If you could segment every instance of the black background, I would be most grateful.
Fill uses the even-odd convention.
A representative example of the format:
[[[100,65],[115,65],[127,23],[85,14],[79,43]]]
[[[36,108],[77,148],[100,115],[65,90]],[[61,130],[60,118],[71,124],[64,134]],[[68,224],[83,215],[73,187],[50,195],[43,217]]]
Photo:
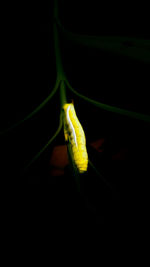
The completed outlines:
[[[94,222],[103,223],[111,222],[115,224],[136,222],[140,220],[146,221],[146,213],[149,194],[147,190],[149,183],[149,144],[150,129],[149,124],[106,112],[94,107],[78,98],[68,91],[68,99],[74,99],[77,114],[80,114],[80,120],[85,130],[88,144],[93,141],[103,137],[106,141],[104,149],[105,153],[101,156],[89,148],[89,153],[96,165],[101,167],[103,173],[116,189],[113,193],[101,181],[97,181],[91,172],[83,184],[83,190],[81,199],[78,195],[70,174],[60,178],[50,177],[49,170],[49,161],[52,149],[56,145],[64,145],[62,133],[53,144],[30,169],[27,173],[23,173],[24,166],[46,143],[53,134],[58,125],[60,108],[58,92],[49,104],[31,119],[12,131],[0,137],[1,141],[1,182],[13,185],[19,185],[23,182],[24,186],[33,184],[35,188],[30,190],[37,196],[35,206],[41,207],[42,201],[35,189],[36,184],[41,185],[43,189],[41,194],[44,198],[44,206],[52,210],[52,214],[57,213],[61,217],[69,213],[74,217],[79,215]],[[2,8],[1,39],[1,79],[0,102],[1,130],[27,115],[45,99],[55,84],[56,76],[56,71],[53,38],[53,1],[36,3],[26,2],[4,4]],[[64,69],[71,84],[78,91],[92,98],[105,103],[143,113],[150,114],[149,103],[149,64],[94,49],[84,47],[67,42],[60,33],[61,51]],[[82,34],[101,35],[117,35],[149,39],[149,28],[148,9],[139,6],[118,4],[99,3],[93,0],[90,4],[85,1],[60,1],[60,20],[65,27],[73,32]],[[123,161],[112,161],[111,156],[121,148],[126,148],[129,156]],[[86,196],[92,207],[85,208],[85,202]]]

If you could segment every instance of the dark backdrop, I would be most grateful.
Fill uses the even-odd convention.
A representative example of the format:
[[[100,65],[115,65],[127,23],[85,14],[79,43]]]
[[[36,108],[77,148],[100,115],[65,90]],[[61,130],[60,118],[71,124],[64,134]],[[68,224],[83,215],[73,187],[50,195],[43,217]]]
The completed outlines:
[[[30,112],[47,97],[55,83],[56,75],[55,56],[53,42],[52,13],[53,1],[35,3],[27,2],[3,4],[3,13],[1,27],[1,77],[0,103],[1,130],[22,118]],[[150,131],[149,124],[106,112],[92,106],[68,92],[68,99],[74,99],[75,105],[85,130],[88,144],[95,140],[104,138],[106,142],[104,158],[93,151],[89,152],[98,167],[101,162],[103,172],[117,189],[114,199],[114,209],[103,218],[112,217],[112,213],[116,214],[113,218],[121,218],[118,214],[122,207],[121,203],[130,203],[132,198],[132,210],[127,204],[122,213],[123,219],[127,214],[133,217],[133,213],[145,216],[144,210],[147,202],[143,197],[148,197],[147,189],[149,178],[149,135]],[[72,86],[85,95],[105,103],[143,113],[150,114],[149,103],[149,64],[126,58],[113,54],[73,44],[60,35],[61,50],[64,69]],[[25,164],[37,153],[53,134],[59,123],[59,94],[57,93],[50,103],[35,116],[31,119],[12,131],[0,137],[1,147],[1,181],[10,184],[30,183],[47,185],[51,195],[57,197],[54,207],[59,205],[63,198],[62,210],[67,205],[69,196],[72,200],[71,204],[77,209],[82,206],[76,194],[76,189],[71,183],[70,175],[62,178],[49,177],[49,161],[53,147],[57,145],[64,145],[62,133],[54,143],[29,170],[26,174],[22,171]],[[60,20],[66,28],[76,33],[96,35],[113,35],[128,36],[149,39],[148,20],[148,10],[140,6],[128,4],[124,5],[102,3],[98,6],[98,1],[87,2],[87,1],[66,1],[60,1]],[[113,195],[105,189],[103,184],[97,190],[97,182],[92,181],[92,173],[85,184],[86,194],[92,200],[94,195],[102,195],[101,199],[96,199],[93,205],[101,208],[105,214]],[[123,161],[111,161],[111,156],[122,148],[128,150],[128,158]],[[102,201],[107,197],[108,204],[102,208]],[[140,204],[143,208],[138,211]],[[50,195],[46,194],[48,200]]]

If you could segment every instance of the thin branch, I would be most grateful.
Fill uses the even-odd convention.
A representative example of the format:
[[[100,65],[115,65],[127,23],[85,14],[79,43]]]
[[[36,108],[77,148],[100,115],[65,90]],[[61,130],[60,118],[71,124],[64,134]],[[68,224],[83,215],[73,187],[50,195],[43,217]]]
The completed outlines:
[[[149,63],[150,63],[150,40],[134,38],[122,36],[121,37],[117,36],[96,36],[84,35],[73,33],[64,28],[64,27],[61,23],[57,17],[57,24],[66,38],[81,45],[95,48],[99,48],[99,49],[108,51],[120,54],[121,55],[126,56]]]
[[[57,79],[54,87],[52,91],[46,99],[37,107],[36,108],[36,109],[29,114],[23,119],[17,122],[11,126],[1,131],[0,130],[0,135],[5,134],[5,133],[10,131],[32,117],[38,112],[49,102],[56,92],[59,86],[60,81],[61,80]]]
[[[66,90],[65,82],[63,81],[61,81],[60,86],[60,104],[62,109],[64,105],[65,104],[67,103]]]
[[[25,166],[24,171],[25,171],[35,162],[46,149],[49,145],[53,142],[60,132],[62,128],[62,112],[60,115],[60,119],[59,126],[55,133],[44,147],[39,151],[29,163]]]
[[[104,183],[105,184],[110,188],[112,189],[112,187],[110,183],[103,177],[104,176],[100,174],[100,173],[91,161],[92,160],[88,159],[89,164],[92,168],[96,174],[96,175],[100,177],[100,178]]]
[[[56,65],[57,75],[60,80],[64,80],[65,76],[62,64],[62,62],[60,50],[59,42],[58,27],[56,22],[58,18],[58,1],[56,0],[54,0],[54,20],[53,27],[54,39],[55,55],[56,61]]]
[[[132,118],[137,119],[148,122],[150,122],[150,116],[148,115],[135,112],[126,110],[124,109],[119,108],[105,104],[102,103],[94,100],[83,95],[79,93],[74,89],[73,88],[70,84],[67,79],[65,81],[69,89],[75,94],[79,97],[101,109],[115,113],[119,113],[118,114],[127,116]]]

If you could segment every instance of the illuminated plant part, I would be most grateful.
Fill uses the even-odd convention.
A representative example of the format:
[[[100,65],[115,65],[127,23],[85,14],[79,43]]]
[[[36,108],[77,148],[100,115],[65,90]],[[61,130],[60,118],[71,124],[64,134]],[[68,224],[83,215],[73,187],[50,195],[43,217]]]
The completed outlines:
[[[88,156],[86,146],[86,140],[84,132],[82,127],[76,115],[75,108],[74,110],[74,106],[71,102],[70,104],[66,103],[68,104],[64,104],[63,108],[64,114],[63,118],[64,120],[64,131],[65,141],[69,143],[71,148],[72,156],[74,162],[79,172],[79,173],[83,173],[87,171],[88,165]]]
[[[127,116],[133,119],[141,120],[146,122],[150,122],[150,115],[138,113],[133,111],[131,111],[99,102],[84,95],[74,89],[69,82],[64,71],[61,56],[59,42],[59,38],[58,25],[64,35],[68,39],[81,45],[95,48],[99,48],[102,50],[109,51],[121,54],[129,57],[147,62],[150,62],[150,40],[143,40],[135,38],[122,37],[118,36],[88,36],[76,34],[69,31],[65,29],[59,20],[58,11],[58,0],[54,0],[54,19],[53,23],[54,37],[54,41],[56,64],[56,73],[57,71],[56,83],[53,89],[45,100],[23,119],[15,123],[0,131],[0,135],[2,135],[9,132],[34,116],[50,101],[57,91],[60,93],[61,111],[63,106],[63,111],[64,112],[60,112],[60,120],[58,128],[54,134],[47,143],[35,156],[25,167],[26,171],[30,165],[36,161],[49,145],[51,145],[61,131],[63,123],[64,122],[65,141],[68,141],[68,156],[71,156],[70,165],[74,175],[78,176],[76,169],[81,173],[86,171],[88,164],[92,167],[95,173],[101,178],[101,175],[94,166],[92,162],[89,160],[86,149],[85,138],[84,132],[81,125],[76,116],[73,104],[67,104],[66,89],[69,90],[80,98],[89,103],[93,105],[106,111],[112,112],[118,114]],[[74,169],[74,165],[78,167]],[[64,115],[62,118],[62,113]]]

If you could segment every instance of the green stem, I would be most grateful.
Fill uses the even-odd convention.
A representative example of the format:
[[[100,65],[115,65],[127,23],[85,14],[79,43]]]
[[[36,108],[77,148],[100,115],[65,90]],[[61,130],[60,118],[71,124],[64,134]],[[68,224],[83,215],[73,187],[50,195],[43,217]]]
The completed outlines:
[[[61,57],[59,43],[58,29],[57,26],[56,21],[58,17],[58,1],[56,0],[54,0],[54,22],[53,26],[54,36],[54,40],[55,54],[56,62],[57,78],[58,76],[59,80],[63,80],[65,79],[65,75],[63,69]]]
[[[62,113],[60,113],[60,119],[59,126],[55,133],[50,139],[46,145],[39,151],[29,163],[25,166],[24,171],[26,171],[31,165],[31,164],[35,162],[46,149],[49,145],[53,142],[60,132],[62,128]]]
[[[65,75],[63,69],[60,52],[59,41],[58,31],[57,26],[55,20],[54,21],[53,29],[54,31],[54,41],[55,53],[56,63],[57,79],[58,83],[60,86],[60,95],[61,107],[67,102],[66,97],[66,92],[64,80],[65,80]],[[61,130],[63,122],[62,119],[62,113],[60,110],[60,121],[59,126],[57,130],[53,136],[48,142],[34,157],[27,165],[25,168],[26,171],[30,166],[30,165],[36,161],[45,150],[53,141],[57,136]],[[54,18],[56,19],[58,16],[58,1],[56,0],[54,0]],[[44,103],[45,105],[45,102]]]
[[[65,76],[62,64],[62,62],[60,50],[59,41],[58,30],[56,22],[58,18],[58,0],[54,0],[54,32],[54,42],[55,52],[56,64],[57,76],[61,83],[60,84],[60,95],[61,109],[66,102],[67,104],[66,94],[66,90],[64,80],[66,79]]]
[[[106,36],[102,35],[101,36],[97,35],[86,35],[74,33],[69,30],[66,29],[61,23],[58,17],[56,22],[59,27],[64,34],[70,39],[74,41],[77,40],[77,41],[82,40],[80,41],[87,40],[89,37],[89,40],[105,42],[108,41],[106,42],[112,43],[117,42],[121,44],[121,43],[128,42],[134,46],[138,47],[142,47],[148,49],[149,49],[150,45],[150,40],[134,37],[125,36],[109,35],[111,36],[105,35]]]
[[[130,117],[134,119],[137,119],[142,120],[148,122],[150,122],[150,115],[143,114],[132,111],[130,111],[116,107],[105,104],[92,99],[85,96],[79,93],[74,89],[73,88],[70,84],[66,78],[66,83],[69,89],[75,94],[79,97],[92,104],[96,106],[97,107],[110,112],[116,113]]]
[[[66,89],[65,82],[63,81],[61,81],[60,86],[60,99],[61,109],[63,107],[65,103],[67,103],[66,93]]]
[[[100,178],[104,183],[105,184],[110,188],[112,189],[112,187],[110,183],[108,182],[107,181],[103,176],[94,165],[90,160],[88,157],[88,162],[89,164],[92,168],[98,177],[100,177]]]
[[[26,117],[10,126],[9,127],[4,129],[0,131],[0,135],[4,134],[12,130],[23,123],[24,122],[31,118],[43,108],[51,99],[55,94],[57,91],[60,83],[59,79],[57,79],[54,87],[51,92],[45,100],[38,106],[29,114]]]
[[[145,39],[132,38],[123,36],[119,37],[120,36],[96,36],[84,35],[73,33],[70,31],[66,30],[60,22],[58,18],[57,19],[57,24],[60,29],[67,39],[68,39],[81,45],[90,47],[97,48],[119,54],[126,57],[126,56],[149,63],[150,61],[150,41]]]

